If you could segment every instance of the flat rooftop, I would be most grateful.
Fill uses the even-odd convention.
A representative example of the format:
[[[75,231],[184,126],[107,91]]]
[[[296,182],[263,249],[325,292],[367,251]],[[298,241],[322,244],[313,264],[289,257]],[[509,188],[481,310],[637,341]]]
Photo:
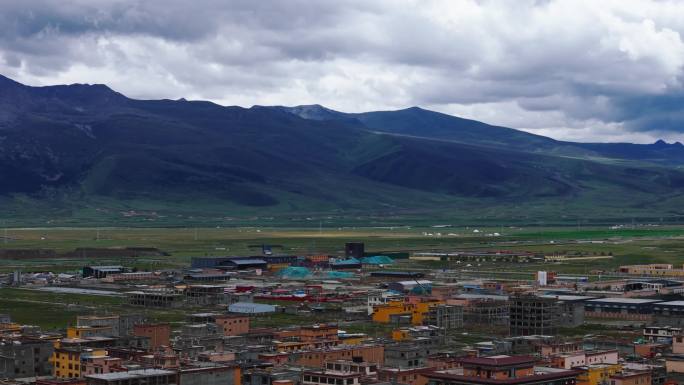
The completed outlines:
[[[677,300],[679,301],[674,301],[658,302],[657,305],[672,306],[684,306],[684,301],[682,300]]]
[[[107,381],[129,379],[145,377],[157,376],[164,375],[174,375],[176,372],[168,370],[156,369],[143,369],[139,370],[134,370],[126,372],[115,372],[100,374],[87,375],[86,378],[90,378],[103,380]]]
[[[540,297],[545,298],[554,298],[563,301],[580,301],[587,300],[596,299],[596,297],[587,296],[571,295],[559,295],[547,294],[545,295],[540,295]]]
[[[598,299],[593,299],[586,302],[608,303],[623,304],[648,304],[660,302],[659,300],[642,299],[634,298],[600,298]],[[682,302],[680,301],[672,301],[675,302]]]

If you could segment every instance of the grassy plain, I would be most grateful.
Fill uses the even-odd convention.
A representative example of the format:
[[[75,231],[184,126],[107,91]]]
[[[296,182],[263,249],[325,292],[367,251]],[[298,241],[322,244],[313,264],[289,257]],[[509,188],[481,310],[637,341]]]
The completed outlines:
[[[345,241],[363,241],[370,252],[452,251],[462,249],[529,251],[542,254],[605,256],[604,259],[525,264],[481,262],[468,267],[454,262],[427,261],[421,262],[402,260],[393,269],[450,269],[463,275],[517,279],[530,279],[536,270],[546,270],[569,274],[588,274],[595,270],[613,271],[618,265],[634,263],[663,263],[684,264],[684,226],[645,226],[611,229],[607,227],[570,228],[566,227],[418,227],[362,227],[277,228],[257,227],[223,228],[12,228],[0,231],[0,249],[45,248],[63,252],[85,247],[157,247],[170,255],[162,257],[145,257],[124,261],[114,258],[92,258],[85,254],[81,257],[68,259],[26,259],[22,260],[0,259],[0,271],[7,272],[18,269],[27,272],[77,272],[85,264],[127,263],[144,270],[187,267],[192,256],[219,255],[255,255],[260,253],[259,244],[282,245],[273,250],[278,253],[297,254],[321,253],[341,254]],[[141,312],[153,320],[169,322],[177,325],[184,321],[187,309],[162,310],[133,308],[123,304],[122,298],[87,295],[61,294],[21,289],[1,288],[0,293],[0,313],[9,313],[19,322],[39,325],[47,329],[62,328],[74,322],[76,314],[89,314]],[[312,322],[313,318],[283,314],[256,319],[254,325],[264,327]],[[386,333],[385,328],[352,324],[344,326],[351,331]]]
[[[293,228],[289,229],[259,227],[221,228],[15,228],[6,230],[6,239],[0,242],[0,249],[43,248],[63,252],[86,247],[128,247],[133,246],[156,247],[170,254],[163,257],[141,257],[131,263],[142,269],[151,269],[186,266],[192,256],[223,255],[259,255],[261,244],[280,245],[274,248],[275,253],[298,254],[313,254],[318,253],[341,254],[346,241],[365,241],[367,251],[379,253],[393,251],[451,251],[461,249],[506,250],[529,251],[547,254],[613,255],[613,259],[581,260],[553,264],[552,268],[560,272],[579,273],[595,269],[609,270],[621,264],[656,262],[684,264],[684,226],[660,226],[612,229],[605,227],[584,228],[514,227],[481,228],[465,227],[405,227],[369,228],[352,227],[344,228]],[[21,269],[25,271],[75,271],[85,264],[120,263],[117,259],[93,259],[85,253],[77,258],[55,260],[49,259],[0,260],[0,272]],[[416,263],[415,267],[438,268],[459,267],[452,263],[438,262],[434,263]],[[518,267],[518,271],[532,271],[540,266],[531,264]],[[488,236],[495,233],[500,236]]]

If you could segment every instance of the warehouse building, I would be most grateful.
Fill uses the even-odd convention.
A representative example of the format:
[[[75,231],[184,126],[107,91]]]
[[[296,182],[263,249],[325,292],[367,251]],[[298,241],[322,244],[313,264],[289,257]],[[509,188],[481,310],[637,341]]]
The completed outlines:
[[[602,298],[589,300],[585,302],[585,315],[596,318],[614,318],[632,320],[648,320],[652,319],[653,305],[660,301],[656,300],[633,298]]]

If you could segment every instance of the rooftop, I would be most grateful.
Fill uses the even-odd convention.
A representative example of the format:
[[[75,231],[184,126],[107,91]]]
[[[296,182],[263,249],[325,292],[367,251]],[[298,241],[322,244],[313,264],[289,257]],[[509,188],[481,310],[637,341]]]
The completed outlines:
[[[540,381],[559,379],[571,377],[574,377],[580,372],[575,370],[547,370],[537,372],[537,368],[535,368],[535,375],[525,376],[516,378],[500,379],[483,378],[479,377],[459,375],[453,374],[436,372],[423,374],[429,378],[435,378],[455,381],[472,384],[501,385],[512,385],[530,383],[537,383]],[[546,369],[552,369],[550,368],[543,368]]]
[[[596,299],[589,300],[586,302],[599,302],[606,303],[627,304],[645,304],[656,303],[660,300],[643,299],[633,298],[600,298]],[[677,300],[672,302],[678,302]]]
[[[260,259],[239,259],[241,260],[236,259],[232,259],[228,262],[238,265],[259,264],[267,264],[266,260]]]
[[[535,361],[535,358],[530,356],[519,356],[497,355],[497,356],[465,358],[460,361],[464,364],[478,365],[501,366],[528,364],[532,365]]]
[[[539,297],[546,298],[555,298],[561,301],[573,302],[578,301],[582,301],[587,300],[596,299],[596,297],[585,296],[571,295],[561,295],[545,294],[547,295],[542,295]]]
[[[176,373],[173,371],[158,369],[142,369],[140,370],[134,370],[126,372],[115,372],[100,374],[87,375],[86,378],[90,378],[103,380],[107,381],[118,380],[131,379],[136,378],[156,376],[165,375],[173,375]]]
[[[656,304],[658,305],[671,306],[684,306],[684,302],[683,300],[679,300],[677,301],[672,301],[660,302]]]

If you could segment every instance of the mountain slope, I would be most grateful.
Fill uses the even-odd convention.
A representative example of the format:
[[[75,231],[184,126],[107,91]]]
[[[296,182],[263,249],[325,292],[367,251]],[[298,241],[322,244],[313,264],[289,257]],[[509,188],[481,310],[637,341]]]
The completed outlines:
[[[83,210],[100,212],[149,208],[171,215],[178,212],[217,216],[235,213],[288,215],[310,213],[418,213],[423,216],[510,209],[524,211],[544,205],[557,205],[560,210],[583,210],[604,213],[615,208],[650,211],[644,203],[665,199],[676,200],[684,188],[684,173],[675,169],[647,164],[614,164],[550,155],[538,149],[557,141],[501,127],[495,127],[417,109],[404,110],[398,113],[343,114],[320,107],[292,109],[267,107],[226,107],[207,102],[130,99],[102,85],[83,85],[28,87],[0,76],[0,214],[22,215],[32,207],[65,208],[53,215],[75,215]],[[418,138],[409,129],[420,124],[444,135],[456,129],[461,141]],[[389,121],[395,128],[391,135],[377,131]],[[468,125],[469,129],[457,129],[458,124]],[[485,136],[490,138],[487,143],[478,143]],[[505,149],[505,143],[520,143]]]
[[[589,159],[602,158],[611,159],[645,161],[666,165],[684,165],[684,146],[680,143],[668,144],[662,141],[647,145],[626,143],[584,143],[561,141],[505,127],[497,126],[414,107],[395,111],[381,111],[361,113],[342,113],[316,105],[309,106],[285,107],[276,107],[307,119],[323,120],[354,121],[371,130],[393,134],[451,141],[469,144],[507,148],[523,151]]]

